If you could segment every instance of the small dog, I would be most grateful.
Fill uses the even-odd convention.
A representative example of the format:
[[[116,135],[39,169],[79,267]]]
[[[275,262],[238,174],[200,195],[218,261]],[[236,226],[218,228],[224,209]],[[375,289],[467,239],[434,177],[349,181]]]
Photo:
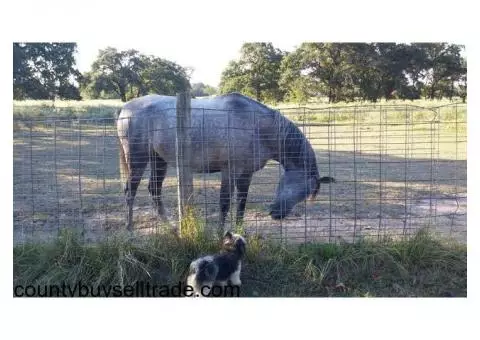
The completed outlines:
[[[191,286],[194,290],[193,294],[197,296],[205,296],[209,294],[214,285],[225,286],[229,279],[232,285],[241,286],[240,276],[241,268],[241,262],[245,254],[246,242],[244,238],[237,234],[232,234],[229,230],[224,234],[223,241],[224,250],[218,254],[204,256],[193,261],[190,265],[187,281],[187,285]]]

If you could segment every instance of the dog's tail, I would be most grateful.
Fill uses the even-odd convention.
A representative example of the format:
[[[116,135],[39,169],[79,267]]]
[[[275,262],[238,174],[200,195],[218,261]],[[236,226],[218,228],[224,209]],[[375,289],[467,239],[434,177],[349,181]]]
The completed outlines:
[[[319,180],[320,183],[336,183],[336,182],[335,178],[327,176],[323,176],[325,177],[321,177]]]

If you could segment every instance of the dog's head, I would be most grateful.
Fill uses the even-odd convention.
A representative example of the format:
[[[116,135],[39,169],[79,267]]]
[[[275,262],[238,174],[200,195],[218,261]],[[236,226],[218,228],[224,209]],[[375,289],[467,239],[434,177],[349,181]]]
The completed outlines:
[[[237,253],[241,256],[245,255],[246,242],[245,238],[242,236],[238,234],[233,234],[229,231],[227,231],[224,235],[223,240],[223,244],[224,248],[228,251],[233,251]]]

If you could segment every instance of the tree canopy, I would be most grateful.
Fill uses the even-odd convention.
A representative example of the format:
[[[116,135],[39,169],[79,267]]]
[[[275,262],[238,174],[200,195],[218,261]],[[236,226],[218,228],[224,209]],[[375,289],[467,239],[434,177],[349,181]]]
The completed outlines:
[[[191,70],[163,58],[143,54],[133,49],[122,51],[110,47],[100,50],[89,71],[82,74],[77,70],[74,57],[77,47],[75,43],[13,43],[13,83],[14,99],[46,99],[117,98],[123,101],[151,93],[171,95],[190,89],[194,97],[237,91],[261,101],[273,103],[281,101],[306,102],[312,98],[327,98],[329,102],[364,100],[376,102],[381,99],[416,99],[420,98],[435,99],[460,97],[465,102],[467,94],[467,60],[461,55],[465,46],[446,43],[321,43],[313,42],[303,43],[291,52],[282,51],[270,43],[243,43],[238,59],[230,61],[223,71],[218,89],[201,82],[191,85],[189,81]]]
[[[80,93],[77,85],[82,76],[76,68],[74,54],[76,51],[76,43],[13,43],[13,91],[14,99],[53,99],[57,97],[68,99],[80,99]]]
[[[385,43],[304,43],[290,53],[283,52],[266,43],[247,43],[242,46],[239,59],[231,61],[222,74],[220,89],[221,93],[238,91],[261,100],[286,100],[305,103],[311,97],[325,97],[332,103],[343,101],[365,100],[376,101],[383,98],[387,100],[394,98],[415,99],[423,97],[431,99],[457,96],[465,100],[467,83],[466,78],[467,68],[465,59],[460,55],[464,46],[444,43],[427,43],[407,44]]]
[[[189,76],[186,69],[175,63],[158,57],[144,55],[135,50],[119,51],[114,48],[109,47],[99,51],[99,55],[93,63],[90,71],[85,74],[82,84],[82,91],[87,97],[94,98],[119,98],[124,102],[130,99],[151,93],[155,93],[167,95],[174,95],[178,92],[184,91],[190,87],[189,80]]]
[[[239,61],[231,61],[222,74],[220,85],[220,93],[226,93],[236,91],[241,92],[258,100],[265,101],[278,101],[283,98],[283,94],[279,86],[280,72],[280,66],[284,53],[275,47],[270,43],[245,43],[241,48]]]
[[[217,93],[217,89],[209,85],[203,84],[205,83],[199,82],[201,83],[196,83],[192,84],[191,93],[193,97],[211,96]]]

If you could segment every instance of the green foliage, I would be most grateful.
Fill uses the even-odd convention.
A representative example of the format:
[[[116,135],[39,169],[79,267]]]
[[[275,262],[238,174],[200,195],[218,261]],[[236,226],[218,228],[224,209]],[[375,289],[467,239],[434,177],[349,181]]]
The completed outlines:
[[[240,51],[241,55],[239,61],[231,61],[222,73],[220,84],[220,93],[236,92],[240,92],[261,101],[268,102],[276,102],[282,100],[283,94],[279,86],[280,72],[280,66],[284,53],[278,49],[274,48],[271,43],[244,43]]]
[[[369,242],[365,241],[354,244],[324,244],[286,245],[260,239],[256,236],[247,237],[247,255],[242,267],[242,296],[459,296],[467,296],[467,255],[466,246],[445,240],[436,239],[421,230],[415,237],[399,241]],[[194,233],[181,238],[168,234],[154,234],[141,240],[124,233],[111,234],[106,240],[93,244],[83,244],[80,236],[71,230],[60,232],[59,238],[51,243],[29,243],[15,246],[13,250],[13,284],[41,286],[66,284],[72,287],[80,281],[95,288],[101,285],[132,285],[140,281],[147,282],[151,285],[175,285],[185,280],[189,263],[198,256],[218,252],[220,244],[211,238],[201,237]]]
[[[130,99],[151,93],[170,95],[174,95],[178,92],[184,91],[189,88],[189,76],[186,69],[173,62],[157,57],[144,55],[135,50],[119,51],[114,48],[109,47],[103,50],[100,50],[99,55],[92,65],[91,71],[87,72],[84,76],[82,83],[82,92],[86,94],[89,98],[95,99],[102,98],[119,98],[124,102]]]
[[[80,81],[81,75],[75,66],[75,61],[74,54],[76,51],[76,43],[13,43],[13,87],[14,99],[18,100],[29,99],[55,99],[56,97],[64,99],[73,99],[77,100],[81,99],[76,82]]]
[[[64,119],[83,119],[96,118],[115,118],[115,111],[123,104],[118,100],[104,100],[60,101],[56,101],[53,107],[51,101],[43,100],[22,100],[22,101],[13,101],[13,115],[14,119],[37,119],[49,117],[60,117]],[[101,119],[98,121],[102,123]]]
[[[192,84],[191,93],[192,97],[199,97],[215,95],[217,93],[217,89],[209,85],[203,84],[205,83],[199,82],[201,83],[196,83]]]
[[[352,49],[354,44],[326,43],[303,43],[298,49],[289,55],[283,66],[282,83],[283,86],[291,98],[302,98],[321,95],[323,94],[327,96],[330,103],[335,103],[341,101],[350,101],[355,97],[354,93],[352,57],[354,55]],[[305,89],[311,93],[305,93]]]
[[[403,44],[389,43],[304,43],[291,53],[279,53],[281,61],[279,69],[276,62],[267,63],[276,49],[270,44],[256,44],[244,44],[239,61],[231,61],[223,73],[220,89],[222,93],[237,91],[264,101],[277,101],[281,100],[299,103],[305,103],[313,98],[326,97],[329,103],[348,102],[359,100],[376,102],[382,99],[390,100],[394,99],[411,100],[418,99],[422,96],[432,99],[459,97],[466,101],[466,63],[460,53],[464,46],[442,43]]]

